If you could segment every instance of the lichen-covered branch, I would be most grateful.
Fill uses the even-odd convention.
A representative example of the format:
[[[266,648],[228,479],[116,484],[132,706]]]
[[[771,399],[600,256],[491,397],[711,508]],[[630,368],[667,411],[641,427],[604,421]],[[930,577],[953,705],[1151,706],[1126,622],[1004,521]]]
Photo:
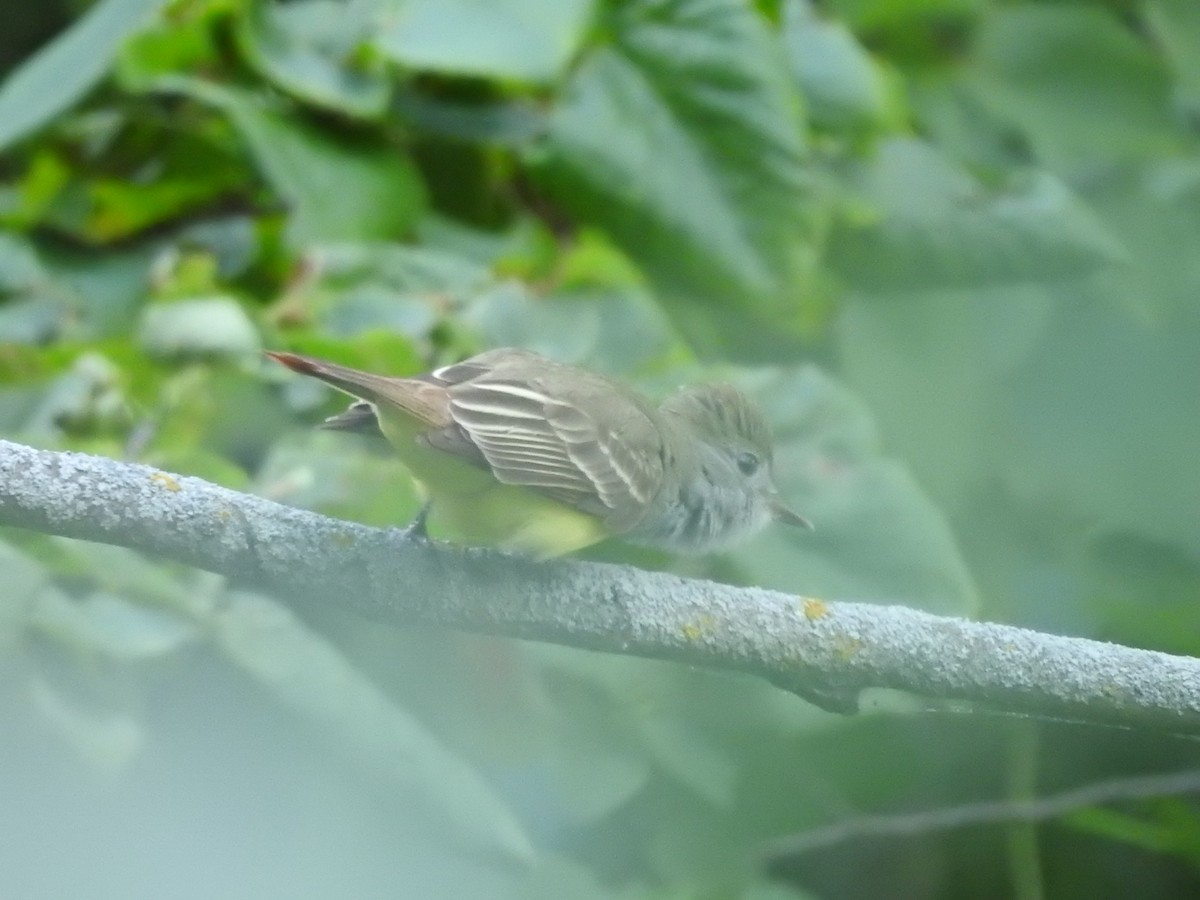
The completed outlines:
[[[739,588],[613,565],[568,561],[538,564],[489,552],[434,545],[396,530],[379,530],[295,509],[190,478],[99,457],[39,450],[0,440],[0,524],[113,544],[224,574],[234,582],[268,591],[286,601],[327,603],[389,623],[434,625],[751,672],[826,705],[848,707],[863,687],[891,687],[934,697],[975,701],[1008,710],[1086,720],[1153,725],[1177,731],[1200,732],[1200,660],[1004,626],[936,616],[902,607],[824,601],[750,588]]]

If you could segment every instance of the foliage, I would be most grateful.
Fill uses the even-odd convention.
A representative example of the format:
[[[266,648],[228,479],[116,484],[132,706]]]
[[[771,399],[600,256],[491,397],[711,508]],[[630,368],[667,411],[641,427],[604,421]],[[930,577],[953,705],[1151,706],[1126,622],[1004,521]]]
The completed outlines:
[[[418,503],[397,463],[372,445],[309,430],[338,401],[261,360],[262,347],[287,347],[379,371],[416,372],[492,345],[516,344],[625,377],[653,395],[695,377],[731,377],[759,395],[776,427],[783,493],[819,525],[814,535],[771,533],[719,560],[670,560],[615,545],[600,556],[814,595],[910,605],[1194,654],[1200,650],[1200,17],[1192,0],[511,0],[104,0],[20,11],[42,24],[0,29],[1,60],[18,60],[0,83],[0,434],[31,443],[123,456],[377,525],[404,523]],[[1178,799],[1127,813],[1087,811],[1041,829],[1042,875],[1031,842],[986,831],[761,866],[762,848],[780,835],[864,813],[1043,791],[1182,764],[1189,747],[1159,734],[1098,734],[1084,726],[1020,723],[917,714],[903,700],[882,697],[858,720],[833,719],[766,685],[686,668],[462,635],[388,632],[325,609],[300,610],[114,549],[8,533],[1,544],[0,652],[8,895],[248,896],[423,896],[789,898],[806,889],[831,896],[1195,895],[1198,809]]]

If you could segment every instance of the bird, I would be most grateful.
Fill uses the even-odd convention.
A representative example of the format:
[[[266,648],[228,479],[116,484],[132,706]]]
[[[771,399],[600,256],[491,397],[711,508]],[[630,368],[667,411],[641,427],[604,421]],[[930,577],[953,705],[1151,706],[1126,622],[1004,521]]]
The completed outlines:
[[[355,398],[348,409],[322,423],[331,430],[381,433],[407,467],[427,500],[418,525],[431,536],[463,544],[494,547],[540,560],[565,555],[611,537],[672,552],[698,554],[725,550],[774,521],[811,529],[810,521],[785,506],[773,481],[773,440],[764,414],[752,400],[729,383],[686,385],[655,404],[619,381],[521,349],[500,347],[410,378],[380,375],[289,352],[267,351],[267,356],[293,371],[319,380]]]

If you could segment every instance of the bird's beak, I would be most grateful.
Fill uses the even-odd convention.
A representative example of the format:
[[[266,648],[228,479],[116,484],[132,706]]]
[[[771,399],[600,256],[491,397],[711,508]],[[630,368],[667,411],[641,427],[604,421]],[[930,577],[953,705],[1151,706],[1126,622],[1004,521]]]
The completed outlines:
[[[810,530],[814,529],[813,525],[808,519],[786,507],[776,494],[770,497],[769,506],[772,514],[777,521],[790,525]]]

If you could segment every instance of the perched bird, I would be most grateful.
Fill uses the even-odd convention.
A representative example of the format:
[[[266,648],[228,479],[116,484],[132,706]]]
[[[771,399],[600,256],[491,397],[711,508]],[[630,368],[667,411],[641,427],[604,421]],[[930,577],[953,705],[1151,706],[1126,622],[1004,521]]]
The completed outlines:
[[[655,405],[615,380],[520,349],[496,349],[415,377],[382,376],[287,352],[267,352],[272,359],[359,399],[345,412],[326,421],[326,428],[381,431],[421,486],[427,498],[425,521],[432,536],[467,544],[491,546],[544,558],[566,554],[612,536],[674,551],[700,553],[724,548],[764,527],[771,520],[811,528],[807,520],[784,506],[772,481],[772,438],[762,411],[730,384],[686,386]]]

